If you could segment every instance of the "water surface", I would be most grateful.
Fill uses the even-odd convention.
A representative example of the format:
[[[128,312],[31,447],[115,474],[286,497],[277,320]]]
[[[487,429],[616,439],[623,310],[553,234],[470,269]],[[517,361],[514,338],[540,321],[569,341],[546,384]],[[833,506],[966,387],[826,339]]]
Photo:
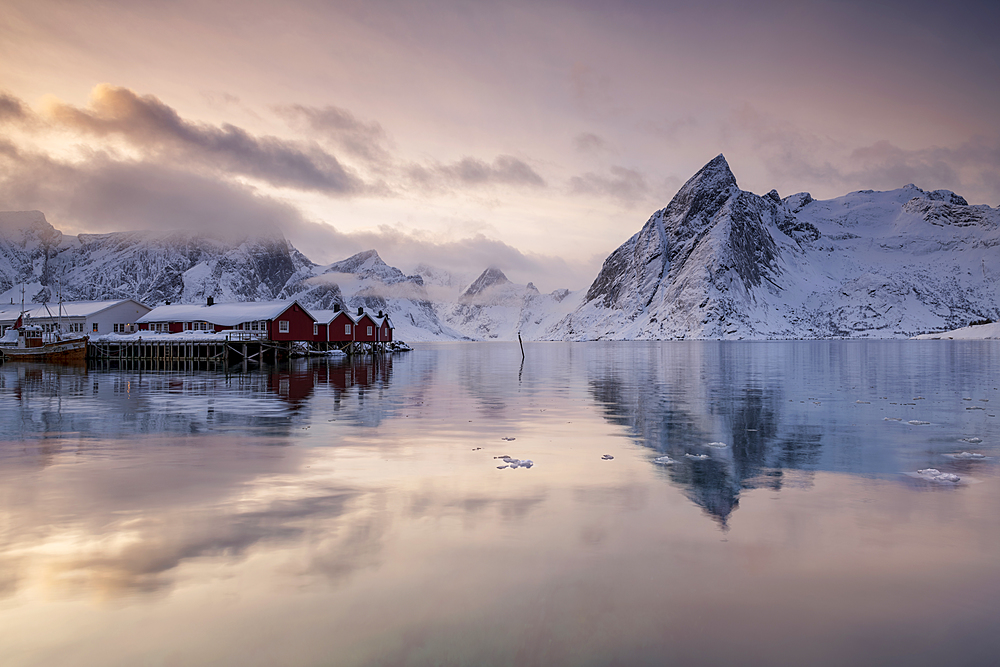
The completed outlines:
[[[1000,468],[1000,343],[986,341],[828,341],[816,342],[528,343],[524,362],[516,343],[429,344],[385,360],[307,361],[230,373],[217,370],[70,369],[26,364],[0,365],[0,664],[9,665],[694,665],[993,664],[1000,649]],[[930,482],[914,473],[930,468],[960,476],[958,484]],[[506,455],[535,462],[530,469],[498,469]],[[953,458],[965,451],[987,459]]]

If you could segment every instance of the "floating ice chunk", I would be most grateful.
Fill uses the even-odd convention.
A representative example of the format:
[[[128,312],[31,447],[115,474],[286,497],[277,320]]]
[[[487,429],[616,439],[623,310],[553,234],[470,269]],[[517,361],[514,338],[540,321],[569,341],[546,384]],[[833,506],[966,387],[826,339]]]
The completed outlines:
[[[727,443],[721,442],[711,442],[706,444],[707,447],[716,448],[720,449],[728,447]]]
[[[501,440],[504,441],[513,441],[517,439],[514,437],[502,437]]]
[[[669,456],[665,455],[666,456],[659,457],[654,459],[653,462],[662,465],[671,465],[675,463],[675,460],[670,458]]]
[[[503,465],[501,466],[497,466],[497,469],[505,469],[509,467],[508,465]]]
[[[870,402],[868,401],[856,400],[855,403],[858,404],[870,404]]]
[[[926,425],[930,423],[931,422],[916,420],[911,420],[907,422],[907,423],[911,425]]]
[[[900,418],[890,417],[886,417],[885,416],[884,421],[892,421],[899,422],[903,420]]]
[[[500,466],[497,468],[501,469],[509,466],[512,469],[516,469],[520,467],[527,468],[531,468],[534,464],[532,460],[528,459],[523,460],[507,456],[505,456],[499,458],[509,465],[507,466]]]
[[[689,453],[685,453],[685,457],[695,460],[706,460],[710,458],[708,455],[704,454],[697,455]]]
[[[609,454],[605,454],[601,456],[602,460],[612,460],[615,458],[611,455]]]
[[[921,396],[917,396],[910,400],[926,400],[925,398]]]
[[[963,397],[962,400],[966,401],[970,401],[973,399],[970,397]]]
[[[978,437],[969,437],[965,438],[961,438],[960,440],[971,444],[978,444],[982,442],[982,439]]]
[[[974,453],[963,451],[963,452],[956,454],[949,455],[951,458],[963,460],[980,460],[988,458],[984,455],[979,453]]]
[[[984,410],[986,409],[980,406],[970,406],[972,407],[967,407],[966,410]]]
[[[939,483],[944,483],[953,484],[958,482],[962,479],[957,475],[949,473],[945,473],[933,468],[917,470],[917,475],[926,480]]]

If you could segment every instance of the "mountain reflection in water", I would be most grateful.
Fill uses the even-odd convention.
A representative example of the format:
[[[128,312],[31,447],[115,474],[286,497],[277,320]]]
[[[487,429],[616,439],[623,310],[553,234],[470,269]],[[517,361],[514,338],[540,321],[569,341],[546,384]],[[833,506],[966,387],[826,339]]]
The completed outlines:
[[[991,606],[1000,592],[998,492],[1000,346],[987,342],[821,341],[814,342],[526,343],[523,363],[517,344],[426,344],[401,356],[303,360],[245,369],[68,367],[0,364],[0,653],[18,665],[49,664],[188,664],[329,664],[496,664],[851,664],[972,659],[1000,648]],[[963,477],[950,487],[905,475],[928,467]],[[535,461],[530,469],[503,466],[504,456]],[[949,640],[907,643],[938,631]],[[954,458],[965,449],[984,458]]]

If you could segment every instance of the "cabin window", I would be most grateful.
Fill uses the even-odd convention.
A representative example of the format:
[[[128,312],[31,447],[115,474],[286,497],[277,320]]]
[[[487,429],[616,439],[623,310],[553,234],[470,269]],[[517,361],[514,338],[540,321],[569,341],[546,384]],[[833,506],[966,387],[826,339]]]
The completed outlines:
[[[348,335],[351,333],[351,325],[349,324],[345,324],[345,334],[349,334]]]
[[[372,326],[368,326],[367,329],[367,335],[372,335],[373,331],[373,327]]]
[[[254,321],[250,323],[251,330],[255,331],[259,330],[259,323],[258,321]]]
[[[92,325],[92,330],[95,334],[96,333],[99,331],[99,324],[96,322],[95,321]]]
[[[289,321],[281,320],[279,323],[279,333],[289,333]]]
[[[316,336],[317,336],[319,332],[318,329],[318,324],[316,323],[314,323],[313,328],[313,335]]]

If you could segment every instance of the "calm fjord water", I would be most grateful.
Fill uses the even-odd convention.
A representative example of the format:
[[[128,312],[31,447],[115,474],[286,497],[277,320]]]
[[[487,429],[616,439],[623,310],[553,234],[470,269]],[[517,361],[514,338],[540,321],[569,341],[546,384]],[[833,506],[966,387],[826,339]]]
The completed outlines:
[[[524,364],[516,343],[430,344],[386,360],[304,361],[247,373],[85,370],[15,364],[0,365],[0,665],[692,665],[995,664],[1000,654],[1000,343],[987,341],[527,343]],[[961,476],[958,484],[932,481],[913,474],[928,467]],[[504,455],[535,462],[531,468],[502,468]],[[953,458],[964,451],[988,458]]]

